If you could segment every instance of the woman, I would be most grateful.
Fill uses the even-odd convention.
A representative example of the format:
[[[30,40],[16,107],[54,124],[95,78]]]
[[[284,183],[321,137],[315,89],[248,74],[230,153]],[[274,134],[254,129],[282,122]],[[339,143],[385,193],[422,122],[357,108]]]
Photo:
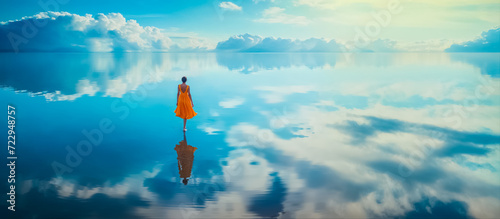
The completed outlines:
[[[187,119],[191,119],[198,114],[193,110],[194,104],[193,104],[190,92],[190,88],[186,83],[187,79],[184,75],[184,77],[182,77],[182,84],[179,84],[178,88],[177,99],[177,107],[175,111],[176,115],[177,116],[184,119],[184,126],[183,128],[184,132],[187,131],[186,127],[186,123]]]

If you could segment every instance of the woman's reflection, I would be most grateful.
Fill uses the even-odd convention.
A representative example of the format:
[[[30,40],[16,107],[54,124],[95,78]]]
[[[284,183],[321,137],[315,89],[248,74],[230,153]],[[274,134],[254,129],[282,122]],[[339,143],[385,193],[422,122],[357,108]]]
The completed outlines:
[[[189,176],[190,178],[194,156],[194,152],[195,152],[197,148],[189,145],[187,145],[187,142],[185,132],[184,134],[184,138],[174,149],[176,150],[178,157],[178,165],[180,177],[184,179],[183,180],[184,185],[187,185],[188,181]]]

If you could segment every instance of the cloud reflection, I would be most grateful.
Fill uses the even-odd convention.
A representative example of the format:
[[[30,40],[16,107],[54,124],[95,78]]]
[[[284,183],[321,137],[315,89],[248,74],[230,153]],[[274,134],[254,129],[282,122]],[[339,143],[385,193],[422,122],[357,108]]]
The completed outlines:
[[[329,66],[331,67],[335,66],[338,54],[308,53],[282,53],[272,54],[260,53],[256,54],[248,53],[217,53],[216,56],[219,65],[227,67],[227,69],[234,71],[238,71],[245,74],[266,70],[279,69],[304,66],[311,69]]]
[[[20,109],[41,109],[21,114],[31,127],[43,125],[47,128],[34,133],[19,128],[31,137],[24,139],[26,145],[38,145],[24,152],[25,159],[36,161],[25,165],[38,171],[24,173],[26,188],[21,193],[36,199],[46,193],[55,200],[49,204],[58,206],[62,200],[75,199],[74,206],[88,200],[100,204],[103,200],[119,207],[134,209],[126,212],[116,210],[118,216],[165,217],[212,217],[355,218],[394,217],[493,217],[500,204],[499,184],[500,128],[497,117],[499,110],[497,78],[486,75],[476,65],[455,61],[450,54],[352,55],[351,59],[341,56],[333,61],[324,56],[308,65],[308,54],[278,55],[283,62],[266,62],[273,59],[265,54],[242,54],[235,57],[223,57],[216,54],[192,55],[153,54],[137,57],[133,54],[101,54],[84,60],[91,60],[87,73],[67,78],[62,69],[52,83],[61,82],[52,89],[44,82],[27,82],[20,76],[2,75],[2,83],[14,88],[18,86],[32,92],[44,91],[72,95],[80,92],[72,86],[80,84],[82,93],[94,93],[95,97],[60,103],[19,102]],[[64,160],[66,144],[79,140],[81,130],[92,126],[93,118],[104,115],[114,118],[108,106],[111,101],[130,92],[144,84],[156,82],[165,84],[151,91],[151,95],[134,109],[127,120],[117,121],[117,132],[106,136],[105,142],[72,173],[61,179],[56,178],[49,167],[52,160]],[[171,149],[180,136],[174,130],[179,121],[168,115],[176,97],[167,92],[186,71],[197,90],[194,97],[202,112],[197,120],[191,121],[190,144],[201,147],[186,156]],[[493,90],[478,100],[475,91],[483,85],[477,77],[487,77]],[[144,70],[152,67],[158,78],[144,78]],[[60,133],[60,137],[49,142],[43,141],[54,132]],[[54,123],[48,116],[53,110],[61,119]],[[184,187],[178,177],[189,176],[189,183]],[[66,79],[70,79],[66,88],[60,84]],[[182,140],[178,147],[190,148]],[[256,73],[238,74],[246,69]],[[385,55],[391,60],[379,61]],[[301,57],[295,65],[293,57]],[[93,110],[87,110],[90,104],[94,104]],[[493,58],[485,61],[494,63]]]

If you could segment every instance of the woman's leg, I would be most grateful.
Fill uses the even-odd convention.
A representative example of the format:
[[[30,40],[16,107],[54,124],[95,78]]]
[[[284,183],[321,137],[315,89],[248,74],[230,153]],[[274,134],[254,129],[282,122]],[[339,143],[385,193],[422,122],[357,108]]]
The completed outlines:
[[[187,119],[184,119],[184,128],[182,129],[186,129],[186,123]]]

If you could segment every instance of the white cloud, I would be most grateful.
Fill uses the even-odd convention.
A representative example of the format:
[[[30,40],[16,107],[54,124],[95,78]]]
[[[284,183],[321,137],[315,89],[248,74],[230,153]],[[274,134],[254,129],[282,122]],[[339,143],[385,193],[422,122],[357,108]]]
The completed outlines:
[[[306,25],[310,23],[310,21],[307,17],[303,16],[298,16],[294,15],[286,14],[284,8],[276,7],[271,7],[269,8],[264,10],[261,18],[254,20],[255,22],[268,23],[278,23],[289,24]]]
[[[479,187],[497,188],[499,184],[494,180],[497,174],[486,170],[471,170],[464,166],[457,165],[454,160],[437,156],[433,152],[443,148],[450,139],[443,140],[432,135],[419,134],[415,132],[385,131],[375,132],[367,136],[362,144],[353,144],[360,136],[355,133],[364,131],[363,127],[370,127],[373,123],[362,117],[369,115],[419,123],[426,123],[439,126],[446,125],[446,121],[431,113],[436,107],[430,107],[418,110],[412,110],[378,106],[365,109],[350,110],[339,106],[339,110],[326,112],[312,106],[302,106],[295,112],[290,112],[289,118],[293,125],[303,129],[297,133],[308,137],[285,139],[281,138],[271,129],[264,128],[248,123],[240,123],[230,128],[225,139],[228,145],[238,148],[249,147],[259,150],[276,150],[276,155],[295,160],[284,165],[276,164],[268,166],[281,174],[295,172],[300,176],[285,180],[287,184],[306,179],[307,171],[301,171],[301,167],[312,171],[312,167],[303,167],[308,164],[323,168],[318,168],[317,172],[321,173],[322,179],[327,180],[330,173],[318,170],[332,170],[334,180],[324,184],[344,182],[337,190],[335,186],[320,188],[321,182],[312,187],[307,186],[300,189],[305,194],[297,201],[290,192],[284,204],[290,217],[313,216],[321,218],[326,215],[345,218],[356,217],[391,217],[404,214],[415,209],[413,204],[429,197],[444,201],[457,200],[473,207],[469,214],[476,216],[488,216],[481,211],[495,211],[495,205],[499,203],[498,199],[489,199],[496,204],[480,205],[488,198],[482,198],[485,194]],[[390,175],[393,171],[397,175],[398,164],[409,166],[417,171],[430,169],[446,172],[439,175],[439,180],[432,180],[432,176],[415,174],[400,181],[397,176]],[[360,190],[356,199],[347,201],[340,193],[347,191],[347,185],[359,185]],[[341,125],[354,120],[359,126],[359,130],[351,132]],[[475,157],[483,162],[492,161],[498,154],[493,152],[484,157]],[[453,192],[447,187],[451,183],[459,183],[462,192]],[[390,164],[380,169],[370,164],[390,160]],[[432,145],[427,145],[430,151],[425,152],[419,142],[436,142]],[[320,206],[325,207],[328,211],[313,210]],[[318,105],[333,104],[330,102],[320,101]],[[300,163],[300,167],[294,166],[290,163]],[[495,169],[499,163],[491,162]],[[408,186],[408,180],[415,186]],[[338,128],[331,128],[336,125],[342,126]],[[307,132],[308,127],[313,131]],[[464,123],[464,127],[470,126]],[[477,130],[477,126],[472,129]]]
[[[269,162],[263,158],[254,154],[249,150],[245,149],[235,150],[231,151],[227,159],[227,165],[223,166],[223,170],[224,174],[229,180],[233,180],[233,186],[238,187],[238,190],[249,191],[256,191],[254,192],[265,191],[269,186],[269,174],[273,172],[273,170],[267,167]],[[251,162],[258,162],[260,165],[252,165]],[[241,180],[234,180],[235,178],[240,179],[246,179],[245,181]],[[235,167],[239,167],[236,170]]]
[[[219,112],[213,109],[209,109],[211,110],[209,112],[210,116],[216,117],[220,116]]]
[[[341,43],[333,39],[331,40],[312,38],[304,40],[270,37],[263,37],[258,35],[246,34],[230,36],[227,40],[218,42],[215,51],[257,52],[406,52],[440,52],[449,47],[452,42],[448,40],[432,40],[409,42],[404,42],[385,39],[379,39],[369,40],[363,45],[359,45],[352,41],[348,41]]]
[[[365,38],[366,41],[359,42],[351,41],[347,41],[345,44],[347,49],[343,52],[401,52],[402,50],[400,49],[397,41],[395,41],[387,39],[373,39]]]
[[[470,214],[474,216],[477,218],[493,218],[497,217],[500,212],[499,205],[500,207],[500,200],[497,199],[493,197],[481,197],[479,198],[474,198],[470,201],[468,202],[469,206],[468,210],[472,213]]]
[[[252,35],[247,33],[247,34],[238,35],[234,36],[231,36],[228,40],[219,42],[217,45],[216,49],[219,50],[243,50],[248,49],[256,45],[262,41],[264,39],[260,36],[256,35]]]
[[[396,43],[396,47],[399,51],[416,52],[441,52],[450,47],[453,43],[453,41],[444,39],[437,39],[435,40],[414,41],[412,42],[398,42]]]
[[[269,1],[270,2],[275,2],[275,0],[251,0],[257,4],[261,2]]]
[[[395,48],[396,42],[397,41],[378,39],[374,41],[373,41],[368,45],[365,47],[361,49],[364,50],[372,52],[395,52],[399,51]]]
[[[258,87],[254,88],[255,90],[264,91],[266,92],[261,95],[261,96],[264,100],[265,98],[266,103],[279,103],[284,101],[286,97],[287,96],[291,94],[302,93],[306,93],[312,91],[314,91],[313,87],[309,86],[305,86],[299,85],[297,86],[280,86],[282,87],[268,86]]]
[[[236,108],[237,106],[242,105],[245,101],[245,99],[240,97],[235,97],[237,98],[228,99],[219,102],[219,106],[223,107],[224,108]]]
[[[61,51],[68,52],[118,52],[141,51],[169,51],[173,48],[180,51],[179,47],[189,50],[197,49],[203,52],[204,48],[188,47],[174,43],[161,29],[149,26],[141,26],[134,19],[127,20],[120,13],[98,14],[94,16],[87,14],[83,16],[66,12],[42,12],[38,14],[30,17],[24,17],[20,20],[5,22],[0,25],[0,35],[8,38],[0,40],[0,51],[31,51],[54,52]],[[34,24],[35,32],[31,35],[25,35],[23,29],[26,23]],[[36,24],[44,25],[39,27]]]
[[[231,2],[221,2],[218,6],[224,10],[241,11],[242,9],[242,7],[235,4]]]
[[[71,101],[86,95],[90,96],[99,95],[115,97],[121,97],[128,93],[148,91],[162,82],[168,80],[173,80],[177,81],[189,71],[189,77],[198,77],[208,69],[215,69],[219,68],[214,54],[205,53],[201,54],[196,58],[189,58],[184,54],[179,54],[173,55],[169,53],[127,53],[119,55],[124,58],[116,59],[115,55],[111,53],[88,53],[88,54],[78,54],[78,60],[87,63],[89,71],[95,72],[95,75],[80,78],[54,72],[47,74],[54,83],[60,83],[64,82],[67,86],[54,88],[47,85],[33,86],[29,86],[22,90],[16,89],[16,92],[26,93],[31,96],[43,96],[49,101]],[[35,59],[42,59],[41,63],[55,58],[43,59],[45,53],[37,53]],[[217,116],[220,114],[216,111],[210,111],[211,116]],[[64,53],[58,53],[52,57],[64,57]],[[32,63],[32,68],[38,68],[40,65]],[[52,65],[47,69],[54,69]],[[22,80],[22,78],[14,80]]]
[[[217,128],[221,125],[215,124],[201,124],[197,126],[197,128],[202,130],[208,134],[209,135],[219,135],[222,130],[219,128]]]
[[[0,23],[0,51],[9,52],[15,51],[26,52],[116,52],[145,51],[176,52],[204,52],[212,49],[215,42],[199,37],[194,33],[186,33],[168,32],[159,28],[150,26],[142,26],[133,19],[128,20],[119,13],[100,14],[94,15],[87,14],[83,16],[66,12],[43,12],[32,16],[24,17],[19,20],[13,20]],[[484,32],[475,40],[459,43],[450,40],[398,41],[386,39],[368,39],[366,46],[358,46],[352,40],[342,44],[335,40],[312,38],[305,40],[269,37],[247,34],[238,35],[217,43],[216,51],[263,52],[345,52],[344,47],[347,51],[362,52],[398,52],[407,51],[416,52],[443,51],[448,47],[447,51],[498,51],[498,27]],[[299,16],[287,14],[284,8],[272,7],[264,10],[262,17],[253,21],[267,23],[279,23],[304,25],[312,22],[305,16]],[[35,24],[43,23],[41,27],[34,25],[35,34],[29,37],[23,34],[24,23]],[[241,7],[231,2],[223,2],[218,5],[225,10],[241,10]],[[306,3],[319,6],[330,2],[316,0]]]
[[[333,40],[328,41],[324,39],[312,38],[304,40],[296,40],[283,38],[267,37],[266,38],[256,35],[247,34],[232,36],[227,40],[219,42],[217,45],[216,50],[221,51],[253,52],[339,52],[343,51],[344,46]]]
[[[76,99],[85,95],[92,96],[94,96],[100,89],[96,82],[91,82],[87,79],[81,79],[83,80],[79,80],[77,84],[75,85],[76,89],[76,93],[72,94],[63,94],[59,91],[56,91],[52,93],[30,93],[31,96],[41,95],[45,97],[47,101],[71,101]]]
[[[500,52],[500,27],[497,27],[484,32],[477,38],[473,40],[465,42],[458,44],[453,44],[445,51],[450,52]]]

